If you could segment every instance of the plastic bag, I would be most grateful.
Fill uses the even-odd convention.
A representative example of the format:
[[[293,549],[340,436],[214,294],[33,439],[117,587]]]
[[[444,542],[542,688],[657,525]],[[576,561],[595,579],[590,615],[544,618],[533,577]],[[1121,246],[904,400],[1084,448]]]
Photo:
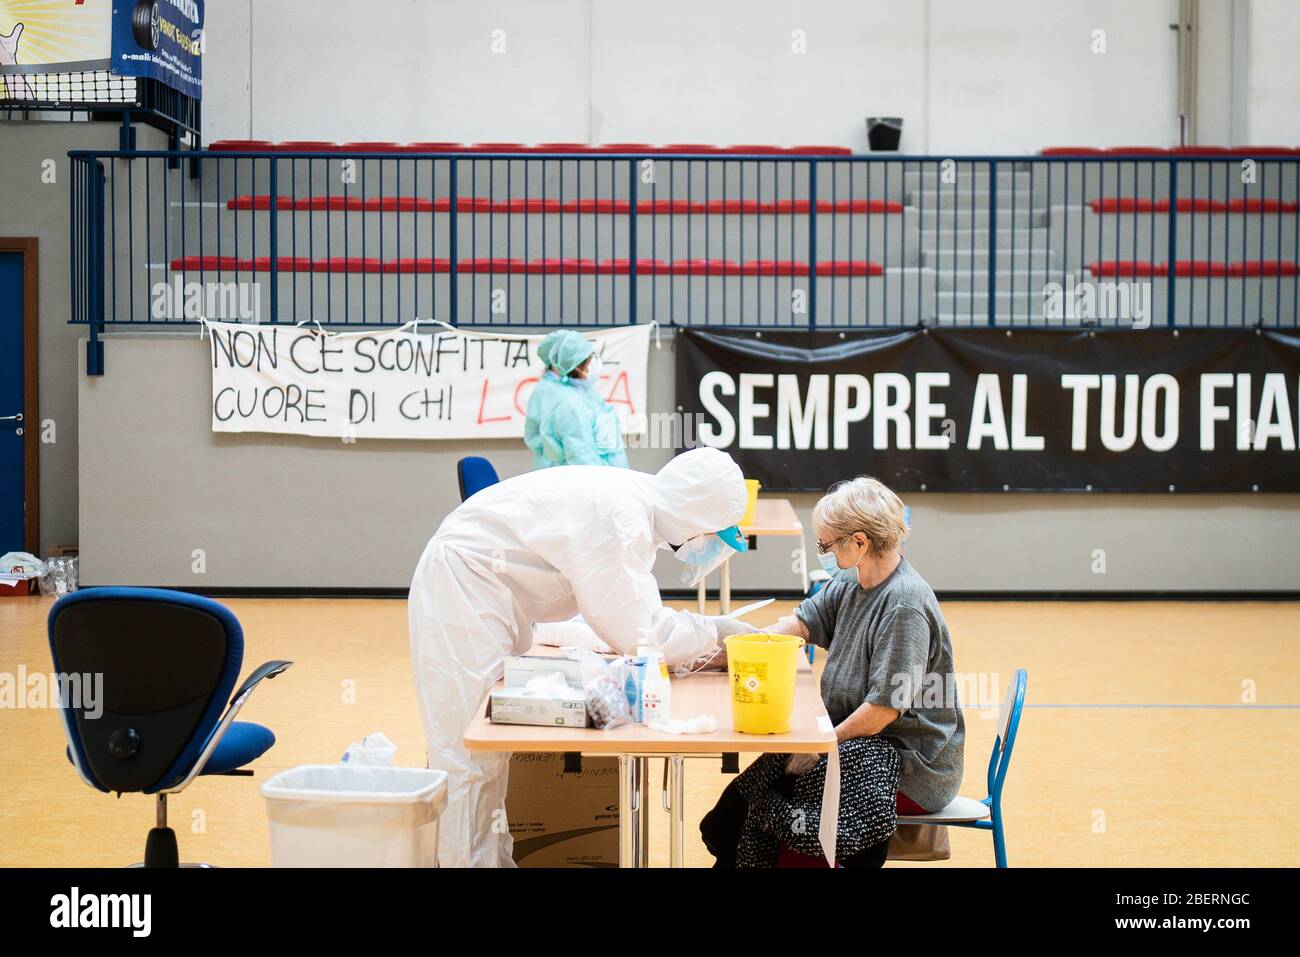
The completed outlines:
[[[564,648],[565,654],[581,663],[583,687],[588,718],[591,724],[599,730],[607,730],[634,722],[626,691],[625,658],[609,660],[591,651],[580,648]]]
[[[44,569],[39,578],[39,586],[41,595],[59,597],[78,590],[78,559],[74,557],[52,557],[44,565]]]
[[[381,732],[374,732],[349,745],[340,762],[353,766],[386,767],[391,766],[397,746]]]

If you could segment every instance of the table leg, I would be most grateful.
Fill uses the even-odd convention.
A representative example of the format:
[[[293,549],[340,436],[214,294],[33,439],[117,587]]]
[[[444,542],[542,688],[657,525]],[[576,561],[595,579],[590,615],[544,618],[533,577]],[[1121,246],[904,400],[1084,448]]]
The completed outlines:
[[[667,756],[668,797],[670,804],[670,842],[669,846],[670,856],[669,866],[673,868],[684,868],[684,756],[680,754]]]
[[[637,846],[637,866],[643,868],[649,868],[649,816],[648,812],[649,804],[649,759],[642,757],[637,759],[637,805],[638,809]]]
[[[728,615],[730,611],[730,559],[726,559],[721,566],[720,579],[720,615]]]
[[[623,868],[629,868],[638,866],[637,838],[640,814],[637,804],[638,795],[636,788],[636,759],[629,754],[620,754],[619,759],[619,786],[620,792],[619,837],[620,841],[619,866]]]
[[[697,612],[702,615],[706,613],[706,594],[707,596],[706,582],[707,576],[701,578],[698,584],[697,601]]]

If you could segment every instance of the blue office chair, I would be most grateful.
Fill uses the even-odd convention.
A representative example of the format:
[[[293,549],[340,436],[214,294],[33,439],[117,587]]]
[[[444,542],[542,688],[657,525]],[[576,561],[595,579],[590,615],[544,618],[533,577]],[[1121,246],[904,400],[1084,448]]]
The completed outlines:
[[[923,824],[972,828],[992,832],[996,865],[999,869],[1007,867],[1001,798],[1023,708],[1027,685],[1027,672],[1018,668],[1010,685],[999,715],[998,729],[987,769],[988,796],[981,800],[958,796],[939,812],[923,815],[898,815],[898,824]]]
[[[199,774],[252,775],[244,767],[274,745],[274,735],[266,726],[233,720],[259,682],[284,672],[293,662],[275,660],[261,665],[230,697],[242,665],[244,645],[241,625],[227,608],[211,599],[163,589],[108,587],[77,591],[57,601],[49,614],[48,631],[55,674],[68,677],[61,707],[70,760],[85,783],[104,792],[156,794],[157,825],[148,832],[144,863],[145,867],[178,867],[179,858],[175,832],[166,824],[167,795],[184,790]],[[95,695],[87,694],[87,681],[99,687]]]
[[[459,460],[457,466],[459,489],[462,502],[483,489],[499,482],[499,477],[494,467],[486,458],[471,456]]]

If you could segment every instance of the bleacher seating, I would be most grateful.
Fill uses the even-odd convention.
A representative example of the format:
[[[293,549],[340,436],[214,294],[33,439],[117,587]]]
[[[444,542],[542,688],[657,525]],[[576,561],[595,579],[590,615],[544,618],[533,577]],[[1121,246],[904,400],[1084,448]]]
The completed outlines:
[[[384,316],[385,289],[438,314],[461,292],[454,319],[461,322],[605,321],[638,290],[638,318],[680,323],[794,323],[790,296],[807,286],[808,260],[815,260],[818,322],[831,327],[891,323],[985,324],[995,295],[996,322],[1045,322],[1042,289],[1070,278],[1150,280],[1158,304],[1176,284],[1178,321],[1199,321],[1209,307],[1201,293],[1212,286],[1231,323],[1255,321],[1262,309],[1293,313],[1300,191],[1291,147],[1048,146],[1036,157],[998,160],[995,182],[987,160],[957,157],[942,173],[940,158],[887,157],[821,163],[813,196],[805,157],[843,157],[842,147],[761,144],[509,142],[263,141],[247,139],[213,143],[201,203],[173,203],[168,254],[155,265],[208,280],[258,274],[265,313],[276,288],[281,312],[299,321],[307,309]],[[633,177],[626,155],[655,158],[655,178]],[[1257,160],[1259,185],[1246,184],[1236,172],[1239,157]],[[498,289],[511,293],[509,314],[487,312]]]

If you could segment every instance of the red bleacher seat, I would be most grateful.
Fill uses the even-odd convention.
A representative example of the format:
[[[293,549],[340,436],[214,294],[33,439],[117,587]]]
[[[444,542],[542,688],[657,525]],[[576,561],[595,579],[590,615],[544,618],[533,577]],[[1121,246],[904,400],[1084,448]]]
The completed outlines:
[[[1233,148],[1233,153],[1245,157],[1274,156],[1292,156],[1296,154],[1297,148],[1288,146],[1248,145]]]
[[[405,144],[403,148],[405,152],[429,153],[460,152],[465,150],[465,145],[458,142],[428,141],[420,141]]]
[[[588,152],[593,149],[590,145],[583,143],[542,143],[532,146],[531,150],[536,152],[557,153],[577,153]]]
[[[471,258],[459,261],[457,269],[461,273],[482,273],[491,274],[524,272],[524,264],[523,260],[508,258]]]
[[[339,148],[337,143],[326,141],[285,141],[274,144],[273,149],[277,152],[336,152]]]
[[[1232,276],[1245,277],[1264,277],[1295,276],[1300,275],[1300,263],[1278,260],[1250,260],[1231,263],[1228,267],[1228,274]]]
[[[626,214],[629,210],[629,204],[623,200],[597,199],[580,199],[564,202],[561,208],[561,212],[570,213],[595,214]]]
[[[404,151],[403,145],[395,142],[377,141],[353,141],[343,143],[338,147],[340,151],[363,153],[391,153]]]
[[[741,275],[750,276],[794,276],[807,274],[807,263],[793,260],[751,260],[741,263],[739,271]]]
[[[854,260],[850,261],[823,261],[817,263],[817,272],[819,277],[858,277],[883,276],[885,271],[883,265],[875,261]]]
[[[274,145],[271,141],[247,139],[231,139],[216,141],[208,145],[207,149],[213,151],[236,151],[240,152],[271,151]]]
[[[317,272],[346,273],[367,273],[383,271],[383,261],[377,258],[361,257],[331,257],[326,259],[316,260],[312,263],[312,271]]]
[[[279,257],[276,263],[276,269],[281,272],[312,271],[315,265],[309,257]],[[268,272],[271,268],[271,256],[260,256],[241,260],[241,269],[258,272]]]
[[[736,154],[763,155],[779,155],[789,153],[789,149],[781,146],[756,144],[741,144],[722,147],[720,151],[725,153]]]
[[[1040,155],[1048,156],[1069,155],[1093,155],[1100,154],[1104,152],[1102,148],[1090,146],[1055,146],[1053,147],[1046,147],[1040,150]]]
[[[668,144],[662,147],[662,152],[673,154],[714,154],[722,152],[720,146],[709,144],[701,144],[684,143],[680,144]]]
[[[1225,263],[1218,261],[1180,259],[1175,261],[1175,275],[1199,277],[1212,276],[1224,276],[1230,274],[1229,268]],[[1168,275],[1166,264],[1160,264],[1160,275]]]
[[[1205,260],[1176,260],[1175,265],[1175,275],[1195,277],[1275,277],[1300,275],[1300,263],[1280,260],[1252,260],[1227,263]],[[1128,277],[1160,277],[1168,275],[1167,264],[1138,261],[1105,260],[1089,263],[1088,270],[1095,276]]]
[[[184,271],[201,271],[234,270],[240,268],[241,258],[233,256],[216,256],[212,255],[204,256],[191,255],[172,259],[169,264],[170,269]]]
[[[637,205],[638,213],[644,214],[657,215],[701,213],[706,211],[706,205],[702,202],[682,200],[660,199],[658,200],[640,201]]]
[[[521,214],[554,214],[562,211],[561,204],[558,199],[539,198],[521,198],[503,202],[499,201],[494,204],[494,211]]]
[[[733,261],[720,259],[690,259],[675,261],[669,264],[672,275],[685,276],[722,276],[739,274],[739,265]]]
[[[1105,152],[1110,155],[1145,156],[1169,156],[1169,151],[1167,147],[1149,146],[1119,146],[1107,148]]]
[[[522,152],[527,150],[526,144],[517,143],[503,143],[488,142],[484,143],[475,143],[464,148],[469,152],[510,153],[515,152]]]
[[[637,271],[639,275],[654,275],[669,274],[668,264],[660,260],[652,259],[637,259]],[[626,275],[629,271],[630,260],[618,258],[602,261],[600,271],[605,274]]]
[[[1089,263],[1087,269],[1093,276],[1102,277],[1141,277],[1162,276],[1166,274],[1164,264],[1138,260],[1101,260]]]
[[[362,201],[361,205],[364,210],[374,212],[432,212],[434,208],[434,201],[422,197],[406,196],[382,196],[371,197]]]
[[[847,147],[828,145],[801,145],[788,148],[788,152],[795,155],[852,155],[852,150]]]
[[[404,258],[384,261],[382,269],[383,273],[447,273],[450,268],[450,260],[443,258]]]
[[[596,146],[595,150],[602,152],[643,154],[660,152],[660,147],[645,143],[606,143]]]
[[[1295,213],[1300,212],[1300,202],[1290,202],[1272,199],[1236,198],[1227,201],[1224,205],[1227,211],[1246,213]]]

